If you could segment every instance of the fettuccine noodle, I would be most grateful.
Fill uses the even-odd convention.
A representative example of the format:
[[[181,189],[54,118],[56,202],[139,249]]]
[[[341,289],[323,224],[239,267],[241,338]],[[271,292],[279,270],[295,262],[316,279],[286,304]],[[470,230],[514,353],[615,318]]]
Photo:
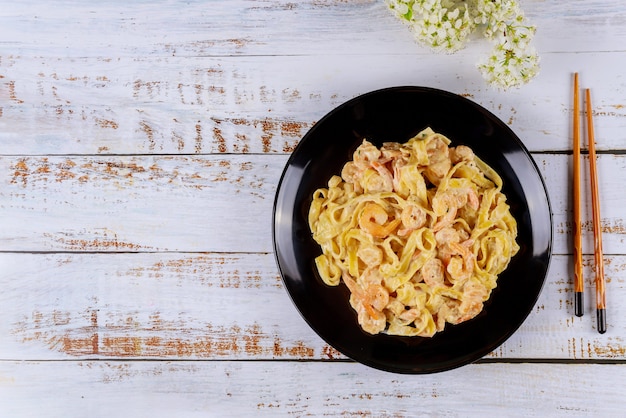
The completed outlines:
[[[520,248],[516,242],[517,224],[502,192],[502,180],[494,170],[482,161],[467,146],[450,147],[450,139],[427,128],[404,144],[389,142],[378,148],[366,140],[354,151],[353,160],[345,163],[340,176],[335,175],[328,182],[328,187],[315,191],[309,212],[309,224],[315,240],[323,251],[315,260],[321,278],[327,285],[335,286],[343,281],[351,292],[350,304],[357,313],[358,321],[363,330],[371,334],[385,333],[393,335],[429,337],[444,329],[446,323],[457,324],[468,320],[480,313],[496,284],[497,278]]]

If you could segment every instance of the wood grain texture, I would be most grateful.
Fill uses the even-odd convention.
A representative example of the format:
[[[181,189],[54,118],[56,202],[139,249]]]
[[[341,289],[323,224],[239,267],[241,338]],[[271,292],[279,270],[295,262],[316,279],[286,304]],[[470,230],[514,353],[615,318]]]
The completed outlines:
[[[271,252],[271,215],[275,191],[287,158],[283,155],[242,155],[178,156],[84,156],[0,157],[0,216],[4,219],[21,219],[19,223],[7,222],[0,231],[0,249],[6,251],[166,251]],[[554,217],[554,253],[571,254],[572,215],[569,173],[571,156],[556,154],[535,154],[534,158],[546,183]],[[612,174],[626,170],[626,155],[601,155],[599,163],[604,245],[606,254],[621,254],[626,251],[625,232],[622,209],[626,204],[621,178]],[[593,252],[593,243],[590,206],[583,206],[583,250],[588,254]],[[583,184],[589,185],[586,170],[583,176]]]
[[[452,91],[478,103],[507,123],[531,151],[571,150],[571,68],[581,72],[581,86],[593,86],[596,98],[595,115],[598,150],[623,149],[626,142],[626,103],[621,93],[625,86],[619,66],[613,65],[614,60],[626,60],[626,51],[609,55],[598,53],[563,53],[542,55],[542,72],[533,83],[520,90],[501,92],[487,86],[475,70],[476,55],[395,55],[384,58],[393,62],[394,71],[380,65],[371,65],[370,55],[258,57],[125,57],[109,58],[97,57],[57,58],[18,56],[0,57],[0,153],[5,155],[128,154],[290,153],[307,130],[330,110],[349,99],[372,90],[400,85],[420,85]],[[298,74],[295,85],[291,74]]]
[[[525,10],[540,29],[536,39],[542,58],[542,71],[535,82],[519,91],[499,92],[487,87],[474,68],[478,57],[485,53],[487,41],[471,43],[466,50],[454,55],[436,55],[415,44],[407,30],[395,20],[379,0],[317,2],[241,1],[228,3],[170,2],[154,7],[148,3],[131,4],[112,2],[99,7],[77,1],[45,6],[31,1],[6,6],[0,16],[3,39],[0,49],[0,138],[3,144],[1,154],[95,154],[261,152],[289,153],[303,132],[335,106],[363,92],[395,85],[425,85],[459,93],[479,103],[508,123],[532,151],[571,150],[568,119],[571,103],[568,74],[581,71],[583,86],[593,86],[597,94],[596,109],[599,149],[623,149],[626,118],[623,96],[624,82],[615,60],[625,60],[620,36],[626,12],[615,2],[577,2],[564,7],[558,2],[525,2]],[[392,63],[393,71],[383,65],[372,65],[373,53]],[[561,30],[584,23],[586,31]],[[615,36],[600,36],[609,24]],[[205,34],[219,39],[197,39]]]
[[[9,359],[50,360],[84,358],[246,359],[250,360],[289,359],[330,360],[345,358],[324,342],[308,327],[291,302],[283,286],[272,254],[126,253],[122,254],[0,254],[0,265],[3,270],[0,321],[0,358]],[[608,304],[612,312],[609,331],[604,337],[597,334],[592,320],[595,310],[592,298],[588,298],[584,318],[574,317],[572,302],[572,256],[555,256],[541,295],[527,320],[511,338],[487,357],[500,359],[551,358],[626,360],[626,343],[621,332],[626,326],[626,311],[619,301],[626,298],[626,258],[622,256],[606,256],[606,269]],[[593,256],[584,258],[584,274],[588,295],[593,293]]]
[[[8,223],[2,229],[2,250],[51,251],[169,251],[189,250],[227,252],[266,252],[271,250],[271,213],[275,188],[286,158],[253,158],[249,156],[157,157],[34,157],[0,158],[4,173],[0,212],[3,219],[21,219],[20,223]]]
[[[535,41],[543,66],[537,79],[520,89],[504,92],[486,86],[475,66],[490,46],[479,38],[455,55],[437,55],[416,44],[410,32],[391,15],[382,0],[279,0],[57,1],[24,0],[0,5],[0,307],[0,416],[308,416],[622,416],[624,409],[626,349],[626,255],[623,174],[626,168],[626,82],[622,70],[626,61],[626,12],[622,0],[564,1],[522,0],[522,8],[538,29]],[[531,151],[547,186],[554,218],[554,253],[543,292],[526,321],[515,334],[480,363],[433,376],[401,376],[380,372],[349,361],[317,336],[301,318],[284,289],[272,254],[271,213],[276,187],[286,161],[303,135],[331,109],[364,92],[396,85],[418,85],[444,89],[478,102],[505,122]],[[596,333],[592,297],[586,299],[584,318],[574,317],[572,302],[573,283],[571,201],[571,75],[578,71],[582,88],[593,88],[607,286],[608,333]],[[590,205],[582,206],[585,291],[593,294],[593,246]]]
[[[38,56],[82,56],[86,55],[129,56],[149,55],[160,56],[288,55],[318,55],[326,53],[330,46],[334,54],[386,55],[414,50],[419,53],[410,33],[389,13],[383,0],[305,0],[296,2],[287,0],[224,0],[207,3],[202,1],[135,2],[129,3],[117,0],[98,6],[82,1],[66,1],[50,4],[29,0],[5,5],[0,18],[4,39],[1,49],[16,54],[28,54]],[[544,52],[623,51],[621,40],[625,35],[626,12],[618,0],[565,2],[561,1],[523,0],[522,4],[526,15],[539,27],[537,43]],[[572,27],[585,27],[579,31],[563,30]],[[421,53],[425,55],[429,52],[422,49]]]
[[[594,416],[617,417],[623,414],[626,403],[623,397],[625,365],[478,364],[436,375],[402,376],[376,371],[355,363],[263,362],[110,362],[79,361],[68,364],[64,362],[3,362],[0,374],[0,412],[7,416],[23,416],[36,415],[44,409],[48,415],[72,418],[87,415],[95,417],[122,416],[153,417],[168,417],[184,413],[186,417],[295,416],[425,417],[436,415],[451,417],[482,417],[486,414],[503,415],[511,417],[544,416],[585,417]]]

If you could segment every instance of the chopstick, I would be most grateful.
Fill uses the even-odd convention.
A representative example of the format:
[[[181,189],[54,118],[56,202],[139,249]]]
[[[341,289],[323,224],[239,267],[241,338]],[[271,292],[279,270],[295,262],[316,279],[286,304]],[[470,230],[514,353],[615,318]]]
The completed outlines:
[[[591,188],[594,246],[597,328],[599,333],[605,333],[607,328],[606,321],[606,300],[602,238],[600,219],[600,204],[597,171],[597,162],[593,121],[593,114],[590,89],[585,89],[587,132],[589,155],[589,165]],[[573,110],[573,189],[574,229],[574,311],[576,316],[583,317],[584,309],[584,283],[582,269],[582,239],[581,216],[580,155],[580,107],[579,76],[576,72],[574,75]]]
[[[580,106],[578,73],[574,73],[573,112],[573,182],[574,248],[574,309],[575,315],[579,317],[583,316],[584,310],[584,285],[582,267],[582,242],[581,219],[580,176]]]
[[[602,245],[602,234],[600,222],[600,208],[596,162],[595,145],[590,88],[586,90],[587,135],[588,133],[590,171],[592,206],[593,220],[595,269],[596,300],[597,320],[597,328],[599,333],[606,333],[606,311],[605,288],[604,267]]]

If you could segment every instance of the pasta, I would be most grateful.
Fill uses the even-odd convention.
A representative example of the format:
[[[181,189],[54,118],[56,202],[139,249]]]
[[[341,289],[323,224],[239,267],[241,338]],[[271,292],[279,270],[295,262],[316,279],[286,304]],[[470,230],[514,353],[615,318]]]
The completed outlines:
[[[427,128],[405,143],[388,142],[378,148],[365,139],[354,153],[353,159],[344,165],[341,174],[332,176],[327,187],[315,191],[307,218],[314,239],[321,247],[323,253],[314,260],[320,277],[327,285],[336,286],[342,281],[350,291],[350,304],[357,314],[358,322],[363,330],[371,334],[385,333],[392,335],[429,337],[444,329],[446,323],[457,324],[479,315],[496,284],[497,278],[520,248],[516,242],[517,224],[502,192],[502,180],[494,170],[478,158],[469,147],[461,145],[452,148],[448,138]]]

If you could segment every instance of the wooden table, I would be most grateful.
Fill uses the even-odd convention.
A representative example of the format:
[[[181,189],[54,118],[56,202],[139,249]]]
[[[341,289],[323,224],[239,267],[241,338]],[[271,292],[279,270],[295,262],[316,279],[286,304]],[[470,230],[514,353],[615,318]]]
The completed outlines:
[[[626,409],[626,199],[624,192],[626,128],[626,9],[622,0],[588,1],[522,1],[522,7],[538,29],[535,44],[542,58],[541,74],[525,88],[503,92],[487,86],[474,66],[489,44],[478,38],[456,55],[437,55],[419,46],[380,0],[277,0],[50,2],[2,1],[0,21],[0,416],[276,416],[280,415],[423,416],[624,416]],[[409,376],[378,371],[348,360],[320,339],[302,320],[282,284],[272,252],[271,213],[278,180],[291,151],[309,128],[336,105],[368,91],[396,85],[421,85],[453,91],[482,105],[507,122],[529,148],[546,181],[554,215],[554,252],[543,293],[525,323],[506,343],[477,363],[440,374]],[[581,72],[581,86],[593,88],[607,284],[608,332],[601,336],[595,327],[591,214],[588,202],[583,209],[586,315],[579,319],[572,312],[571,85],[573,71]],[[583,164],[584,195],[588,197],[588,172]]]

